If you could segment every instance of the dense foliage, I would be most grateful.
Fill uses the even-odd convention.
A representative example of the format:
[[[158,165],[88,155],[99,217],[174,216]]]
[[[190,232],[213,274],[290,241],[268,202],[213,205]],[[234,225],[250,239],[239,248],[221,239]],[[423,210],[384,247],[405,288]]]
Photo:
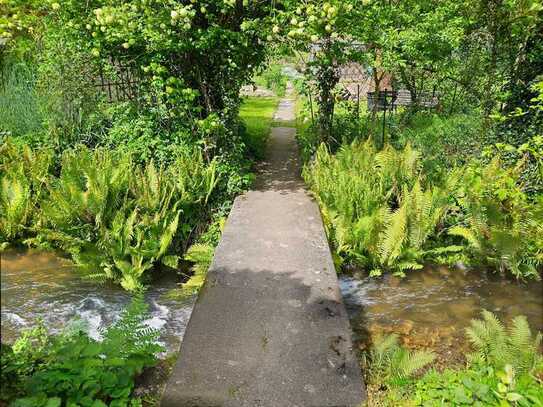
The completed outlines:
[[[318,122],[321,142],[333,143],[340,138],[341,129],[333,125],[342,65],[349,62],[359,63],[368,73],[373,89],[381,91],[384,87],[408,90],[411,98],[410,110],[419,111],[430,94],[439,96],[439,109],[442,113],[475,111],[484,117],[486,126],[492,126],[495,140],[518,145],[524,143],[541,129],[541,115],[535,110],[527,109],[537,92],[535,86],[543,69],[543,55],[540,38],[543,7],[537,0],[500,2],[486,1],[392,1],[308,0],[301,4],[296,1],[283,1],[284,9],[275,17],[278,22],[273,30],[279,40],[283,39],[290,47],[300,51],[306,66],[307,92],[315,94],[314,99],[318,105]],[[502,122],[490,123],[489,118],[506,117]],[[376,119],[376,107],[371,118]]]
[[[304,170],[305,179],[318,198],[330,239],[339,255],[356,265],[363,266],[375,276],[387,270],[403,276],[406,270],[420,269],[425,261],[452,263],[460,260],[473,265],[487,264],[499,270],[508,271],[519,277],[539,277],[538,269],[543,263],[542,197],[530,198],[523,189],[520,179],[525,160],[521,160],[513,167],[503,166],[499,154],[487,164],[475,161],[433,178],[424,170],[422,154],[408,144],[402,151],[387,145],[379,152],[369,140],[344,146],[334,156],[323,146],[318,150],[314,162]]]
[[[510,406],[536,406],[543,403],[542,381],[543,377],[543,357],[540,352],[542,333],[532,333],[525,317],[521,316],[515,317],[507,329],[491,312],[483,311],[481,320],[474,319],[466,330],[466,338],[472,345],[473,353],[468,355],[466,367],[458,369],[446,369],[442,372],[432,368],[421,377],[415,378],[412,372],[429,364],[432,359],[432,354],[427,352],[410,352],[398,345],[395,335],[379,339],[367,356],[368,380],[370,385],[380,384],[384,387],[374,396],[379,405],[402,406],[483,405]]]
[[[2,401],[13,401],[10,405],[15,407],[92,406],[141,406],[141,400],[133,398],[134,379],[146,367],[155,365],[157,361],[157,354],[163,349],[156,343],[159,333],[143,325],[146,318],[146,306],[141,297],[135,297],[119,320],[102,333],[102,340],[98,341],[91,338],[76,325],[71,329],[59,335],[48,335],[44,327],[40,325],[23,333],[13,345],[2,344],[1,355]]]
[[[247,117],[247,126],[239,120],[240,87],[249,82],[265,61],[267,31],[272,5],[267,2],[242,2],[217,0],[184,4],[178,1],[111,1],[107,0],[54,2],[7,0],[2,3],[0,23],[2,85],[0,89],[0,179],[0,244],[16,243],[61,249],[68,253],[88,276],[99,279],[112,279],[131,291],[139,289],[148,278],[150,270],[161,265],[175,268],[184,251],[204,228],[204,224],[225,215],[233,197],[247,187],[254,177],[250,172],[252,159],[261,157],[275,102],[269,99],[263,112],[258,105]],[[270,84],[277,86],[278,73],[274,70],[269,77]]]
[[[102,149],[89,150],[85,147],[67,150],[61,156],[61,168],[58,177],[50,171],[52,153],[48,150],[31,151],[28,147],[20,148],[8,142],[2,148],[0,155],[1,176],[0,207],[4,215],[0,222],[0,239],[5,242],[23,239],[27,244],[59,248],[70,254],[87,276],[102,279],[109,278],[120,283],[127,290],[139,289],[147,271],[159,262],[169,267],[177,267],[178,255],[193,229],[206,218],[206,206],[217,182],[216,162],[205,163],[201,153],[179,154],[168,167],[157,167],[152,161],[144,166],[136,165],[128,156]]]

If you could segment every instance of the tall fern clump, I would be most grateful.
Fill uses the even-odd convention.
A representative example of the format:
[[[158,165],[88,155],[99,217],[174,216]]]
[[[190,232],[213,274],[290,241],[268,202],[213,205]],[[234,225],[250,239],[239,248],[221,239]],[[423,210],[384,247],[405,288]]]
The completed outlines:
[[[517,373],[526,373],[530,374],[543,369],[543,356],[539,353],[543,335],[539,332],[534,335],[525,316],[517,316],[512,320],[510,326],[506,327],[493,313],[483,310],[481,314],[483,319],[472,319],[470,327],[466,328],[466,335],[473,347],[475,352],[469,357],[471,364],[485,364],[490,365],[497,369],[502,370],[509,366]]]
[[[150,162],[144,167],[138,167],[125,155],[118,156],[105,150],[91,151],[82,149],[65,153],[60,177],[52,182],[50,190],[50,199],[42,205],[44,227],[38,231],[37,241],[50,242],[72,254],[74,259],[83,269],[89,277],[101,279],[108,278],[118,282],[127,290],[140,289],[145,273],[158,263],[177,268],[180,241],[187,239],[191,231],[202,218],[205,204],[216,184],[215,164],[207,165],[198,153],[180,156],[167,169]]]
[[[28,146],[20,147],[8,140],[0,146],[0,244],[4,245],[23,238],[27,235],[27,231],[37,220],[37,206],[46,192],[46,186],[52,164],[52,152],[48,150],[40,150],[32,151]]]
[[[455,193],[459,208],[454,225],[448,230],[450,235],[459,237],[467,246],[466,252],[477,262],[488,264],[502,271],[508,271],[518,277],[539,277],[538,269],[543,265],[543,197],[537,196],[531,198],[524,192],[520,177],[524,164],[523,160],[513,167],[504,167],[498,155],[485,167],[476,162],[468,165]]]
[[[336,155],[331,155],[324,145],[318,149],[314,163],[304,169],[304,176],[319,201],[329,236],[340,256],[370,269],[373,275],[378,275],[387,270],[402,275],[408,270],[421,268],[423,260],[438,250],[430,240],[442,229],[444,218],[449,210],[449,188],[429,185],[424,178],[420,154],[408,145],[402,150],[397,150],[388,144],[381,152],[376,150],[370,140],[342,147]],[[438,249],[442,251],[456,250],[456,247]]]
[[[499,155],[485,165],[480,161],[473,161],[465,166],[453,168],[441,180],[428,181],[422,165],[423,157],[408,144],[400,151],[388,145],[378,152],[370,140],[344,146],[333,156],[323,144],[318,150],[314,162],[304,168],[304,177],[319,202],[329,237],[339,255],[338,261],[346,260],[365,268],[373,275],[380,275],[384,270],[403,276],[407,270],[420,269],[424,261],[430,260],[449,263],[459,260],[475,265],[488,265],[499,271],[507,271],[520,278],[539,278],[543,259],[543,199],[541,195],[529,196],[525,191],[521,175],[526,161],[522,159],[512,167],[504,165]]]
[[[75,262],[87,277],[100,280],[110,279],[120,284],[127,290],[136,290],[140,288],[150,269],[159,264],[175,268],[194,228],[207,217],[206,206],[217,183],[216,161],[206,162],[198,151],[180,152],[168,167],[159,167],[151,161],[145,166],[136,165],[129,154],[101,149],[92,150],[82,146],[67,150],[61,155],[59,175],[55,176],[51,170],[52,154],[46,151],[32,152],[29,148],[20,149],[7,142],[0,152],[2,171],[0,178],[0,243],[20,241],[36,246],[59,248],[71,255]]]

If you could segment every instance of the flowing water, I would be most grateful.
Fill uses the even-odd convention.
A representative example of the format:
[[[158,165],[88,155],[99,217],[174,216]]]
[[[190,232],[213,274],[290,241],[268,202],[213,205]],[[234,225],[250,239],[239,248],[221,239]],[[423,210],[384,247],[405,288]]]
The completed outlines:
[[[78,319],[86,323],[89,334],[96,339],[100,339],[100,331],[119,318],[121,312],[130,300],[130,295],[118,287],[106,284],[102,285],[82,280],[70,262],[52,253],[29,250],[9,250],[0,254],[1,280],[1,338],[3,342],[12,342],[22,329],[32,326],[41,318],[50,332],[59,332],[72,321]],[[176,287],[179,277],[171,276],[154,282],[144,295],[149,306],[149,319],[145,320],[148,326],[158,329],[161,333],[160,341],[165,347],[168,353],[177,351],[193,307],[193,299],[184,301],[166,298],[165,294]]]
[[[533,330],[543,330],[543,282],[520,283],[488,273],[438,267],[410,273],[403,280],[390,276],[377,278],[361,277],[340,277],[340,286],[357,340],[361,343],[374,333],[395,332],[401,335],[403,343],[412,347],[424,347],[444,344],[458,352],[458,341],[463,335],[463,330],[472,318],[478,317],[482,308],[492,311],[506,321],[517,315],[526,315]],[[131,296],[117,287],[86,282],[79,277],[70,262],[52,253],[33,251],[11,251],[1,253],[1,340],[12,342],[21,330],[34,324],[38,318],[42,318],[51,332],[59,332],[75,317],[86,322],[91,336],[99,338],[100,330],[117,319]],[[170,300],[163,295],[177,286],[178,278],[173,276],[154,281],[146,293],[150,314],[147,324],[160,330],[162,342],[170,353],[177,350],[195,301]]]
[[[410,347],[431,347],[443,345],[449,348],[448,352],[451,356],[462,340],[465,327],[469,326],[470,320],[479,317],[482,308],[496,313],[502,320],[507,321],[518,315],[525,315],[533,330],[543,330],[543,283],[535,281],[522,283],[490,273],[440,267],[428,268],[424,270],[410,273],[403,279],[387,276],[379,278],[363,277],[340,277],[340,286],[355,335],[358,342],[367,341],[373,334],[394,332],[399,334],[404,344]]]

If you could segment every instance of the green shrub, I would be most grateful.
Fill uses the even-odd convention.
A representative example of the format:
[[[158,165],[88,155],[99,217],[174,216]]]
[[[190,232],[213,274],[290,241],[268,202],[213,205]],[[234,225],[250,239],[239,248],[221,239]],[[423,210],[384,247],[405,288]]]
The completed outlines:
[[[22,239],[28,234],[28,230],[37,220],[37,210],[39,203],[46,194],[46,188],[52,163],[52,153],[48,150],[33,151],[27,146],[20,148],[7,141],[0,148],[0,243],[5,243]]]
[[[2,400],[13,401],[10,405],[14,407],[46,407],[66,405],[71,406],[141,406],[141,401],[132,397],[135,377],[146,367],[153,366],[157,361],[157,355],[162,349],[156,342],[159,336],[158,332],[144,325],[146,314],[146,306],[141,296],[137,296],[123,313],[120,319],[103,332],[103,341],[92,340],[84,331],[76,330],[55,336],[48,336],[43,327],[38,327],[24,333],[12,346],[3,344],[1,353],[2,377]]]
[[[365,268],[374,276],[388,270],[402,276],[406,270],[419,269],[426,260],[449,264],[460,260],[476,265],[487,265],[499,271],[507,271],[519,278],[539,278],[539,269],[543,263],[543,207],[539,196],[531,197],[524,191],[521,174],[526,162],[523,157],[514,167],[505,166],[499,155],[487,164],[480,160],[473,160],[464,166],[454,167],[437,179],[429,177],[425,169],[423,156],[408,144],[402,151],[387,145],[379,152],[370,140],[343,146],[334,156],[323,146],[318,150],[313,163],[306,166],[303,175],[319,202],[329,238],[340,257]]]

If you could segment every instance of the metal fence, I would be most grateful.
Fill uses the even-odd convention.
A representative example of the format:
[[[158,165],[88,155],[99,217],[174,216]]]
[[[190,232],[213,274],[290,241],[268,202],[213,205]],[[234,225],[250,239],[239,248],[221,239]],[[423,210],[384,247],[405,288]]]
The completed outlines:
[[[95,85],[106,97],[110,103],[121,101],[137,101],[139,94],[139,88],[143,79],[139,71],[135,69],[133,61],[122,61],[110,59],[108,70],[106,71],[101,67],[96,75]]]

